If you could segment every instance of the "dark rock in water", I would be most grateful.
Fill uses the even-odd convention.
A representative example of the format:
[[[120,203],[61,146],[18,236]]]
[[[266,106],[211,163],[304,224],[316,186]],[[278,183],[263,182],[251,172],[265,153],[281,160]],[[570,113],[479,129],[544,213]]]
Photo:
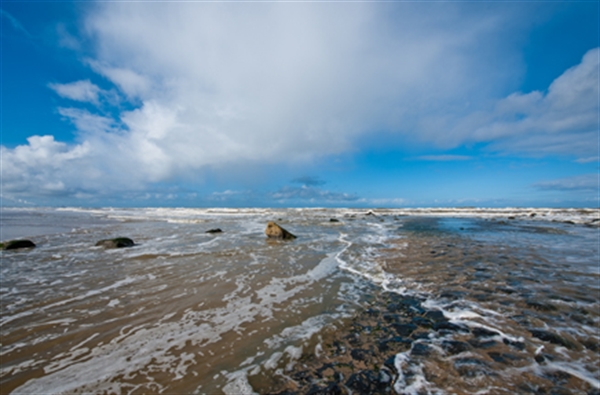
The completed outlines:
[[[444,315],[442,311],[436,310],[429,310],[431,311],[427,311],[424,315],[424,317],[434,322],[434,323],[441,322],[446,322],[447,320]]]
[[[332,382],[327,385],[327,387],[320,387],[317,385],[313,385],[306,393],[306,395],[344,395],[348,392],[342,387],[337,384]]]
[[[425,310],[421,307],[421,303],[418,299],[410,297],[398,297],[400,298],[393,297],[391,302],[387,304],[388,311],[393,312],[401,312],[405,314],[411,316],[424,314]]]
[[[420,356],[428,356],[431,352],[432,348],[426,345],[427,344],[419,343],[414,343],[411,350],[411,355]]]
[[[440,298],[444,298],[452,300],[457,300],[462,299],[466,296],[466,292],[456,291],[445,291],[440,294]]]
[[[489,330],[485,328],[481,327],[477,327],[472,329],[472,334],[476,337],[480,338],[485,337],[491,337],[499,335],[499,333],[495,331]]]
[[[571,342],[561,336],[560,335],[543,330],[537,329],[529,329],[530,333],[535,337],[543,341],[546,341],[555,344],[563,346],[567,348],[572,349],[576,348]]]
[[[331,218],[329,221],[329,222],[336,223],[340,222],[339,220],[335,218]]]
[[[521,358],[517,356],[508,353],[492,352],[492,351],[487,354],[495,361],[501,363],[506,363],[512,361],[520,360]]]
[[[360,394],[372,394],[379,393],[385,390],[387,384],[381,381],[381,378],[379,374],[373,371],[365,370],[351,375],[345,385],[352,390]]]
[[[26,248],[32,248],[36,246],[32,241],[26,239],[23,239],[19,240],[12,240],[4,243],[0,243],[0,249],[5,250],[12,250]]]
[[[537,363],[540,364],[544,363],[545,362],[545,358],[544,356],[540,354],[541,355],[536,355],[534,358]]]
[[[363,361],[365,360],[370,353],[368,350],[358,349],[353,349],[350,354],[351,354],[351,356],[354,360]]]
[[[404,317],[402,315],[398,314],[391,314],[387,313],[383,315],[383,318],[386,322],[391,323],[398,323],[402,322]]]
[[[441,346],[445,351],[451,355],[455,355],[469,350],[470,348],[469,344],[464,342],[452,340],[447,340],[449,341],[444,341],[441,345]]]
[[[411,340],[404,338],[400,336],[396,336],[383,340],[377,341],[377,345],[380,352],[386,352],[392,348],[397,349],[401,345],[409,345],[412,343]]]
[[[558,309],[553,305],[548,303],[541,302],[537,300],[527,300],[527,306],[534,308],[535,310],[544,311],[554,311]]]
[[[430,320],[426,318],[422,317],[414,317],[411,322],[415,325],[422,327],[429,328],[430,328],[433,326],[433,322]]]
[[[265,233],[269,238],[273,238],[277,239],[288,240],[296,239],[296,236],[292,234],[283,228],[278,225],[274,222],[268,222],[267,227]]]
[[[391,370],[389,371],[395,372],[397,371],[395,365],[395,363],[396,355],[392,355],[387,359],[385,360],[384,365],[386,367],[389,369]]]
[[[451,323],[452,322],[438,322],[434,323],[433,328],[435,331],[445,330],[457,332],[463,332],[468,333],[469,329],[464,326]]]
[[[410,335],[411,333],[417,329],[417,326],[413,324],[392,324],[392,326],[400,336],[406,337]]]
[[[124,237],[120,237],[118,238],[102,240],[101,240],[96,243],[96,246],[101,246],[107,248],[121,248],[134,246],[134,242],[129,238]]]
[[[205,233],[212,234],[218,233],[222,233],[222,230],[219,228],[214,228],[216,229],[211,229],[206,231]]]
[[[454,366],[460,375],[466,377],[475,377],[487,374],[489,370],[487,362],[474,358],[468,357],[466,358],[459,358],[454,361]]]
[[[416,340],[425,340],[429,339],[430,332],[413,332],[411,336],[411,339]]]
[[[504,338],[503,341],[504,344],[511,346],[519,350],[525,350],[525,343],[518,341],[514,341]]]
[[[497,346],[499,343],[493,340],[491,340],[470,339],[468,343],[475,348],[484,349],[488,349]]]

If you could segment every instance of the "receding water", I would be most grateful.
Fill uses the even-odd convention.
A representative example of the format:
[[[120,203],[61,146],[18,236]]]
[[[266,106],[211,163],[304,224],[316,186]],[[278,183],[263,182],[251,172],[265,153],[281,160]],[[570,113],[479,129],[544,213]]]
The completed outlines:
[[[252,209],[2,209],[2,239],[28,237],[38,245],[33,249],[1,252],[1,361],[0,384],[3,393],[228,393],[306,393],[312,391],[348,393],[590,393],[600,392],[600,262],[597,210],[535,210],[467,210],[428,210]],[[263,231],[272,219],[299,237],[291,242],[267,240]],[[137,245],[123,250],[94,247],[97,240],[119,236],[131,237]],[[205,230],[220,228],[223,233],[207,234]]]

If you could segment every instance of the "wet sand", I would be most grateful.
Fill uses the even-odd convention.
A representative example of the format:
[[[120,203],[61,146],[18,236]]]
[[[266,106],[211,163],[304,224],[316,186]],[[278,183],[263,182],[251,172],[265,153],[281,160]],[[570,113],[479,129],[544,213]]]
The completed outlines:
[[[51,209],[14,214],[15,232],[57,223],[59,229],[34,238],[39,247],[26,251],[3,251],[0,327],[2,331],[0,387],[6,393],[240,394],[293,393],[505,394],[510,393],[568,394],[598,394],[600,387],[600,274],[598,266],[598,229],[591,227],[593,213],[559,210],[520,211],[474,212],[470,218],[406,216],[397,211],[373,212],[338,210],[197,210],[177,209],[93,210],[67,214]],[[273,242],[265,240],[264,225],[273,218],[283,218],[282,224],[300,237],[292,242]],[[99,239],[129,235],[137,244],[124,250],[107,250],[94,245]],[[509,214],[522,216],[515,220],[491,217]],[[217,227],[225,231],[217,236],[204,231]]]

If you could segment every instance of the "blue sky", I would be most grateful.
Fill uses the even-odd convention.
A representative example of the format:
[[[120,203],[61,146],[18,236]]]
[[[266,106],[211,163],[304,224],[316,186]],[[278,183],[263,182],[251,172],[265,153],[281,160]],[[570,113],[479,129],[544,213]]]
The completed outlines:
[[[101,2],[1,2],[2,66],[1,125],[2,205],[105,206],[322,206],[347,207],[504,206],[597,207],[599,190],[599,5],[598,1],[544,2]]]

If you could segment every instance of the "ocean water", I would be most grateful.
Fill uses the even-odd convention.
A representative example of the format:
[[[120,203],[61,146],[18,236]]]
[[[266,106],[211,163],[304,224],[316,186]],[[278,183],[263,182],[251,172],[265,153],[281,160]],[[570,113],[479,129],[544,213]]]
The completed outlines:
[[[37,248],[1,252],[0,387],[3,393],[27,394],[38,393],[194,394],[310,393],[489,394],[503,393],[600,394],[600,212],[596,210],[558,209],[419,209],[375,210],[329,209],[147,209],[2,208],[1,240],[27,237],[36,242]],[[292,241],[269,241],[263,233],[268,221],[274,221],[299,237]],[[132,248],[108,249],[94,246],[99,239],[128,236],[137,244]],[[222,228],[223,233],[204,233],[213,228]]]

